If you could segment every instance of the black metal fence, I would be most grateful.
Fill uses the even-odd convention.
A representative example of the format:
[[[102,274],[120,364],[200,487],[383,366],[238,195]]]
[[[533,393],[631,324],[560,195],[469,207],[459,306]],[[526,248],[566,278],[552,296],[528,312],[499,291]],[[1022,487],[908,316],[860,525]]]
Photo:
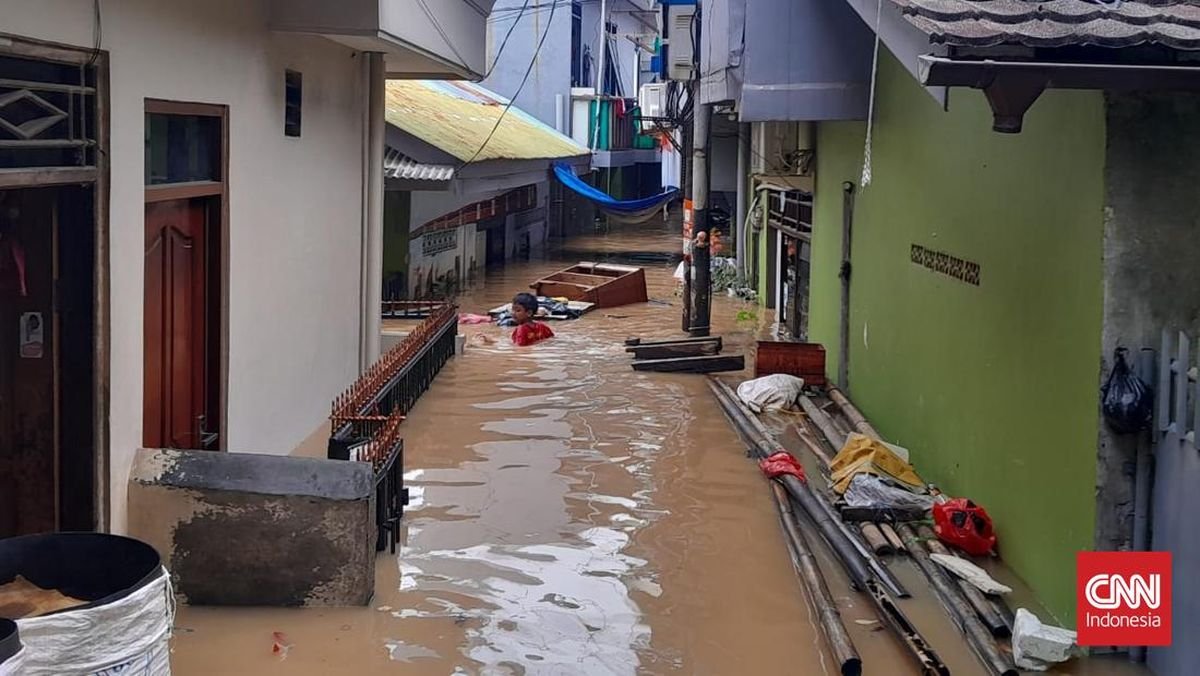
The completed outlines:
[[[403,485],[403,440],[400,434],[401,424],[419,397],[429,388],[437,374],[455,352],[457,313],[454,305],[422,303],[419,312],[423,319],[402,341],[386,353],[332,403],[331,432],[327,452],[328,458],[372,463],[375,469],[376,493],[377,551],[389,548],[394,554],[399,534],[399,525],[404,506],[408,503],[408,491]]]

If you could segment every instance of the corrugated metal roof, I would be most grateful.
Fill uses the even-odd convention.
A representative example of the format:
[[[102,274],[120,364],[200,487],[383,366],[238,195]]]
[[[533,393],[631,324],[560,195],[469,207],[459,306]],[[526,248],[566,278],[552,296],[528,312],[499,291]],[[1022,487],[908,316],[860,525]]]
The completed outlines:
[[[392,80],[388,82],[386,101],[386,119],[388,123],[432,145],[464,162],[470,160],[488,137],[503,112],[508,100],[474,83],[418,80]],[[590,150],[513,105],[484,149],[475,157],[475,161],[504,159],[519,160],[564,158],[588,155]]]
[[[430,181],[449,181],[454,178],[455,170],[454,166],[421,163],[416,161],[393,148],[387,147],[384,158],[384,172],[385,178]]]
[[[907,20],[930,36],[931,42],[960,46],[990,47],[1001,45],[1019,45],[1037,48],[1055,48],[1071,46],[1087,46],[1122,48],[1145,44],[1156,44],[1179,50],[1200,50],[1200,8],[1195,1],[1161,0],[1128,0],[1110,3],[1080,0],[892,0],[901,10]]]

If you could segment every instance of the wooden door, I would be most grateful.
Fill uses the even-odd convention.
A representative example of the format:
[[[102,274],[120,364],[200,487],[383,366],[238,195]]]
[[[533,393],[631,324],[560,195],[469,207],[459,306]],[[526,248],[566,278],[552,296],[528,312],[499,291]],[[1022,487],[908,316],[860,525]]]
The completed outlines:
[[[213,443],[206,438],[205,429],[216,429],[217,421],[207,414],[209,363],[206,354],[209,348],[206,207],[201,200],[174,200],[147,204],[145,225],[144,426],[144,447],[152,448],[199,449]]]
[[[57,468],[56,447],[57,430],[55,404],[56,324],[54,320],[54,191],[49,189],[0,192],[0,248],[0,445],[0,538],[56,529]]]

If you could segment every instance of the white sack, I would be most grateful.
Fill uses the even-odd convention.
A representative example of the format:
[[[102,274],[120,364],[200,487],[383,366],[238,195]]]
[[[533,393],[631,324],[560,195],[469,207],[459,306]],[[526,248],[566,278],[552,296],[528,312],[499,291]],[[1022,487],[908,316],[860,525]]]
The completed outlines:
[[[803,379],[787,374],[773,374],[766,376],[746,381],[740,384],[737,389],[737,394],[740,400],[756,413],[773,410],[791,409],[795,406],[804,385]]]
[[[169,641],[174,619],[175,603],[169,577],[164,567],[156,579],[125,597],[106,605],[17,620],[25,655],[21,676],[59,676],[65,674],[140,676],[169,676]]]

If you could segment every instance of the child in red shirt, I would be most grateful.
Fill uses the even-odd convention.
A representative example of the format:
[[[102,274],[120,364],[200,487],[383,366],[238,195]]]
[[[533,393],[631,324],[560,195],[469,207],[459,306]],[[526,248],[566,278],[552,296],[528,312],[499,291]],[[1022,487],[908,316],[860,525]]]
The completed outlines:
[[[519,293],[513,298],[511,310],[513,318],[517,325],[512,334],[512,340],[516,345],[523,346],[531,345],[554,336],[552,330],[546,325],[534,320],[538,307],[537,299],[531,293]]]

